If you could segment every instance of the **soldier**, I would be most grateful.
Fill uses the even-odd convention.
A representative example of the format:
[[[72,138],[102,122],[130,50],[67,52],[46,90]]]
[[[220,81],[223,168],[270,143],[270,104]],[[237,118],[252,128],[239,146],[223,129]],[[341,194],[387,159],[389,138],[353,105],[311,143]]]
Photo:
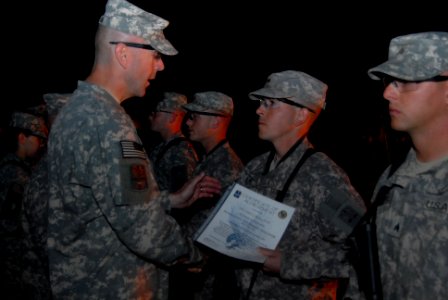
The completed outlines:
[[[307,137],[309,130],[325,106],[327,85],[306,73],[288,70],[270,75],[264,87],[249,94],[250,99],[260,101],[260,105],[256,112],[259,117],[258,126],[260,139],[271,142],[274,149],[251,160],[246,166],[238,180],[240,184],[271,198],[297,208],[277,248],[273,250],[260,248],[260,252],[267,258],[262,266],[242,267],[237,270],[237,277],[244,297],[252,299],[336,299],[338,288],[349,276],[350,265],[346,258],[345,240],[364,211],[364,202],[352,186],[344,171],[322,152],[314,153],[313,148]]]
[[[48,131],[43,119],[34,115],[22,112],[14,112],[11,117],[11,121],[8,128],[6,145],[8,149],[8,153],[3,158],[0,162],[0,271],[1,275],[0,280],[1,290],[13,299],[18,299],[23,293],[23,284],[21,279],[23,266],[22,258],[23,254],[23,244],[22,246],[23,233],[20,220],[22,212],[21,208],[24,190],[28,183],[33,165],[40,153],[47,139]]]
[[[237,179],[243,167],[243,163],[230,145],[227,139],[228,130],[233,114],[233,102],[232,98],[222,93],[214,91],[205,92],[195,93],[193,102],[183,106],[188,112],[188,119],[186,123],[188,127],[190,139],[199,143],[203,146],[205,153],[204,157],[199,163],[195,170],[195,174],[202,172],[219,179],[224,190]],[[209,257],[207,265],[203,270],[201,276],[205,277],[205,287],[199,286],[201,297],[203,299],[230,299],[232,291],[232,287],[225,284],[232,281],[226,262],[222,256],[218,255],[214,255]],[[194,234],[209,215],[218,198],[215,201],[203,200],[198,201],[188,209],[188,215],[192,218],[184,225],[190,235]],[[211,284],[216,285],[213,289]]]
[[[158,103],[156,109],[150,116],[151,129],[160,134],[163,141],[152,150],[149,157],[153,164],[156,177],[160,189],[166,189],[172,192],[177,191],[192,175],[197,163],[198,158],[192,143],[186,138],[182,132],[182,125],[186,111],[181,106],[187,104],[187,100],[186,96],[178,93],[170,92],[166,92],[162,101]]]
[[[387,168],[377,183],[373,200],[383,187],[390,188],[387,196],[380,200],[376,218],[379,258],[383,295],[384,299],[433,299],[446,299],[447,293],[445,284],[448,280],[448,224],[447,220],[448,204],[448,54],[448,32],[422,32],[395,37],[390,42],[388,60],[382,64],[369,70],[368,75],[375,80],[383,80],[385,88],[383,95],[388,102],[392,129],[409,133],[413,145],[405,159],[390,177],[391,165]]]
[[[25,189],[22,205],[21,221],[24,234],[23,272],[22,276],[28,296],[33,299],[52,299],[52,296],[48,271],[47,236],[48,214],[47,216],[48,204],[48,170],[46,152],[31,174],[29,182]],[[51,125],[59,110],[68,101],[70,94],[55,94],[46,94],[43,96],[45,103],[46,114],[48,118],[48,128],[51,129]]]
[[[189,239],[185,238],[175,220],[165,213],[173,207],[186,207],[200,197],[211,197],[220,191],[219,182],[202,174],[191,179],[177,192],[159,191],[151,166],[132,121],[120,104],[124,100],[134,96],[143,96],[150,83],[164,67],[161,54],[174,55],[178,52],[164,36],[163,29],[168,25],[167,21],[124,0],[108,0],[104,15],[100,18],[95,40],[95,58],[92,70],[86,80],[78,82],[78,86],[67,103],[60,111],[53,124],[48,145],[49,202],[48,215],[48,251],[51,286],[55,298],[98,299],[166,299],[167,284],[160,281],[161,265],[174,263],[179,260],[193,262],[200,260],[200,254]]]

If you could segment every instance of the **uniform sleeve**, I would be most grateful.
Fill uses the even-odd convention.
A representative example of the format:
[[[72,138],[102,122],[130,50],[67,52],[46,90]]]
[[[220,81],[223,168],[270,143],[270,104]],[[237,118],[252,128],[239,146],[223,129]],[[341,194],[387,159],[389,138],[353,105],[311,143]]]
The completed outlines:
[[[300,279],[348,277],[350,265],[347,260],[347,252],[346,239],[364,213],[365,209],[363,200],[351,185],[348,178],[342,170],[332,162],[318,166],[320,169],[318,174],[309,171],[313,178],[307,201],[313,201],[314,209],[310,216],[316,224],[315,229],[311,229],[306,241],[301,244],[291,243],[284,249],[281,266],[281,277],[288,279]]]

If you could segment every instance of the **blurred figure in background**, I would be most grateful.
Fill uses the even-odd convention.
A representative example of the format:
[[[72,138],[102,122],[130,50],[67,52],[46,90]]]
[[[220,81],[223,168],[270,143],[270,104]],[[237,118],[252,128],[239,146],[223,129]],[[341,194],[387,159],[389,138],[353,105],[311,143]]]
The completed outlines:
[[[203,172],[208,175],[219,179],[224,190],[237,179],[243,167],[243,163],[230,145],[227,139],[228,130],[233,116],[233,102],[232,98],[220,92],[214,91],[195,93],[193,101],[183,106],[188,112],[188,118],[186,122],[191,140],[199,143],[205,149],[205,155],[196,167],[194,175]],[[209,251],[207,263],[200,274],[190,274],[190,278],[196,281],[196,297],[203,299],[231,299],[235,297],[236,285],[232,270],[226,257]],[[209,215],[219,199],[217,197],[211,201],[209,199],[199,200],[189,208],[185,209],[189,219],[184,226],[191,237],[196,232]]]
[[[5,297],[9,297],[12,299],[18,299],[25,297],[24,292],[24,285],[22,281],[23,261],[23,232],[21,224],[22,204],[24,190],[28,184],[33,166],[40,156],[45,145],[48,135],[48,131],[43,118],[28,113],[20,112],[14,112],[11,117],[11,120],[7,129],[5,145],[7,149],[7,153],[0,162],[0,281],[1,289]]]
[[[45,153],[31,174],[29,183],[25,189],[22,205],[21,221],[24,234],[23,239],[24,245],[23,261],[24,261],[22,278],[26,286],[26,291],[28,299],[43,300],[48,299],[52,299],[52,295],[49,276],[47,246],[48,204],[49,194],[47,157]],[[60,94],[52,93],[43,95],[45,105],[47,120],[47,126],[50,131],[51,126],[57,114],[69,99],[70,94]]]

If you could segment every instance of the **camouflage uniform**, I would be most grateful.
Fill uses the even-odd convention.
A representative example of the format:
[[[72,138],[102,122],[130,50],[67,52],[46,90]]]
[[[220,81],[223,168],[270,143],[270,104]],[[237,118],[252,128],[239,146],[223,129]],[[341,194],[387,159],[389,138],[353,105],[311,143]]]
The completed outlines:
[[[237,179],[244,166],[242,162],[230,145],[227,140],[223,140],[204,156],[197,166],[193,175],[197,175],[204,171],[208,175],[219,179],[221,183],[223,191]],[[199,113],[204,112],[220,114],[230,117],[233,115],[233,103],[231,98],[219,92],[202,92],[196,94],[193,102],[183,106],[188,112]],[[188,209],[194,216],[190,221],[187,227],[190,234],[194,234],[199,227],[208,216],[218,199],[206,199],[197,201]]]
[[[378,182],[376,192],[383,186],[391,186],[392,188],[386,201],[377,211],[377,233],[380,262],[381,276],[383,287],[384,299],[445,299],[447,294],[445,285],[448,280],[448,224],[447,220],[448,200],[447,180],[448,176],[448,156],[434,163],[424,164],[420,163],[416,160],[415,153],[412,149],[406,160],[394,174],[387,180],[388,168]]]
[[[313,148],[306,137],[310,125],[296,129],[297,140],[281,158],[277,163],[274,157],[277,152],[266,153],[254,158],[247,164],[238,181],[242,185],[273,199],[281,200],[285,204],[296,208],[295,212],[278,245],[281,252],[280,271],[274,274],[265,273],[256,267],[243,266],[236,270],[238,281],[242,289],[242,295],[246,295],[250,292],[250,298],[259,300],[278,299],[336,299],[337,287],[348,279],[352,270],[347,258],[346,239],[364,212],[364,202],[352,186],[344,171],[322,152],[316,152],[306,159],[295,176],[293,171],[308,148]],[[253,100],[268,101],[256,114],[266,113],[272,100],[312,111],[307,115],[314,120],[325,106],[327,85],[305,73],[291,70],[271,74],[264,87],[249,94],[249,98]],[[282,200],[277,198],[291,175],[292,180]],[[276,148],[275,139],[267,138]],[[251,280],[254,286],[250,290]],[[265,124],[271,120],[264,120]]]
[[[195,285],[196,293],[195,299],[227,299],[233,296],[235,286],[233,278],[232,270],[226,257],[214,253],[208,252],[208,258],[207,263],[200,274],[190,274],[189,277],[193,281],[192,286]],[[244,167],[242,162],[227,140],[222,140],[212,149],[206,153],[194,171],[194,176],[203,172],[208,175],[219,179],[221,183],[224,192],[238,177]],[[209,91],[194,94],[194,101],[183,107],[192,113],[209,113],[229,117],[233,116],[233,100],[228,96],[220,92]],[[209,215],[220,197],[216,197],[211,199],[200,199],[183,212],[190,218],[184,226],[189,235],[192,236],[199,228]]]
[[[386,170],[377,183],[373,200],[382,186],[392,187],[384,203],[378,207],[376,219],[379,256],[384,299],[406,299],[410,300],[425,299],[447,299],[446,283],[448,279],[448,156],[424,164],[417,160],[415,151],[411,149],[405,160],[395,172],[388,178],[390,167]],[[391,40],[388,61],[368,71],[370,77],[377,80],[387,76],[403,80],[416,81],[430,80],[448,70],[448,32],[424,32],[397,37]]]
[[[30,295],[33,295],[33,299],[51,299],[52,297],[49,277],[47,248],[48,202],[48,173],[47,158],[45,154],[31,174],[29,182],[25,189],[22,205],[22,216],[21,221],[24,234],[24,249],[23,258],[24,262],[23,269],[23,280],[26,285]],[[44,94],[45,105],[50,125],[52,121],[61,107],[67,102],[69,95],[59,94]]]
[[[319,152],[308,158],[292,182],[289,188],[283,203],[295,207],[296,211],[281,240],[278,247],[282,252],[281,268],[279,278],[259,271],[251,293],[251,299],[263,300],[274,299],[314,299],[318,295],[322,296],[328,291],[330,295],[337,286],[337,279],[332,280],[328,278],[349,278],[349,264],[346,259],[345,240],[353,224],[345,224],[344,215],[338,215],[337,210],[342,205],[353,207],[358,211],[363,205],[363,201],[350,184],[348,177],[335,163],[324,154]],[[255,158],[248,163],[238,182],[249,188],[273,199],[282,188],[288,177],[307,148],[311,147],[306,138],[281,164],[264,174],[269,154],[267,153]],[[242,269],[237,271],[242,292],[246,294],[254,269]]]
[[[0,281],[1,289],[10,297],[19,297],[17,293],[24,295],[24,286],[21,278],[23,269],[23,232],[20,219],[22,214],[22,202],[24,190],[29,182],[32,167],[29,162],[19,157],[14,153],[7,153],[0,162],[0,273]],[[12,115],[10,127],[26,131],[41,138],[46,138],[48,132],[43,119],[27,113],[17,112]]]
[[[52,289],[56,297],[97,298],[131,299],[140,295],[148,298],[163,299],[166,287],[160,285],[158,276],[159,270],[153,262],[169,263],[183,255],[188,254],[193,245],[184,239],[176,222],[163,212],[169,208],[167,193],[161,193],[160,198],[152,200],[157,187],[150,165],[131,120],[116,100],[99,87],[80,82],[73,96],[57,117],[51,132],[48,151],[50,195],[49,204],[48,247]]]
[[[179,132],[174,134],[172,137],[156,146],[151,152],[149,157],[154,166],[154,170],[159,187],[162,191],[166,189],[172,192],[177,191],[192,176],[198,160],[196,152],[192,144],[182,133],[179,127]],[[171,113],[180,113],[185,114],[182,105],[187,104],[187,98],[181,94],[170,92],[166,92],[162,101],[158,103],[156,110]]]
[[[158,145],[151,151],[150,158],[153,163],[157,181],[161,190],[167,189],[172,192],[177,191],[192,175],[197,163],[197,156],[194,148],[190,141],[189,141],[182,135],[180,135]],[[177,143],[164,151],[164,147],[174,140],[180,138],[181,140]],[[164,152],[162,156],[158,159],[160,152]]]
[[[0,210],[0,284],[2,291],[9,291],[6,293],[15,295],[15,293],[20,292],[23,288],[21,280],[21,275],[23,266],[22,257],[23,254],[21,241],[23,237],[23,233],[20,225],[21,203],[23,195],[23,191],[29,180],[30,172],[30,166],[11,152],[5,156],[0,163],[0,199],[1,203]]]

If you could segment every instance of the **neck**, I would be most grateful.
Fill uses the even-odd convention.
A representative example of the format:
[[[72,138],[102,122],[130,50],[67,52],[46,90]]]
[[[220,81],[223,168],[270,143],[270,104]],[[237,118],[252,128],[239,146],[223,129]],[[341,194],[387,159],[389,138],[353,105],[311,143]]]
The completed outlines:
[[[182,134],[180,130],[176,131],[170,131],[160,132],[162,138],[164,142],[166,142],[176,137],[181,136],[182,136]]]
[[[274,141],[273,144],[276,154],[274,158],[275,160],[276,158],[279,160],[292,148],[297,141],[305,136],[304,134],[301,134],[297,135],[291,135],[287,137],[282,138],[284,139]]]
[[[97,66],[92,72],[85,80],[87,82],[98,86],[105,90],[119,103],[131,97],[127,92],[126,85],[122,79],[114,75],[114,72],[111,70],[104,70]]]
[[[447,124],[437,124],[429,130],[414,132],[410,133],[411,138],[415,149],[418,160],[422,162],[429,162],[437,160],[442,158],[448,156],[448,122],[444,122]]]

